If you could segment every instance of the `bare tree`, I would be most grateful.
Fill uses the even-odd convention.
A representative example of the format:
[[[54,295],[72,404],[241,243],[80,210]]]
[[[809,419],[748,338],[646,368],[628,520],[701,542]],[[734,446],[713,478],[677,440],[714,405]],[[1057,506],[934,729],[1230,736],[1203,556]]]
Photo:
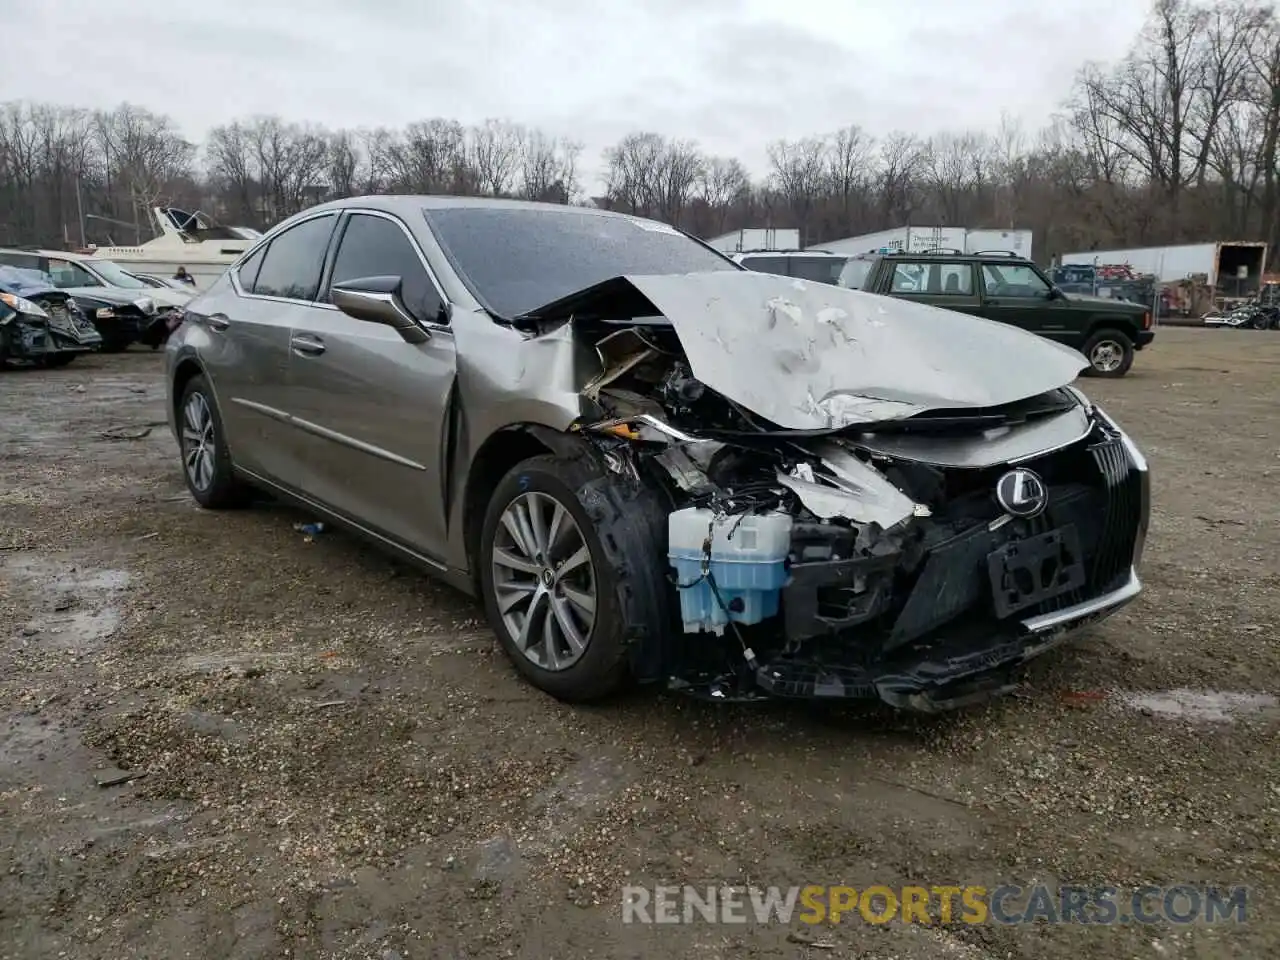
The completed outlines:
[[[809,222],[813,208],[822,192],[828,154],[828,144],[820,137],[809,137],[798,141],[776,140],[768,146],[768,154],[772,168],[771,178],[780,197],[784,198],[797,220],[803,242],[807,242]]]
[[[504,121],[489,119],[471,131],[470,159],[474,168],[480,192],[500,197],[509,193],[515,176],[519,168],[522,133],[518,128]]]
[[[872,152],[874,145],[873,139],[856,125],[850,125],[832,134],[827,159],[827,174],[832,192],[839,199],[843,226],[850,226],[853,200],[860,192],[864,192],[873,175]]]

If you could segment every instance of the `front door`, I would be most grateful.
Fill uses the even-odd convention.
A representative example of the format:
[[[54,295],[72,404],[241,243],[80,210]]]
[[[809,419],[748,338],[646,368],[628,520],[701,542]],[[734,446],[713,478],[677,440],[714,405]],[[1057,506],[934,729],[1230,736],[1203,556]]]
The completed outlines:
[[[356,212],[346,216],[328,284],[375,276],[400,276],[404,304],[430,334],[426,343],[409,344],[387,325],[355,319],[323,300],[299,319],[290,332],[289,399],[296,441],[304,446],[306,465],[303,492],[354,521],[429,558],[443,555],[447,528],[442,484],[456,367],[454,336],[444,319],[444,301],[415,242],[400,222],[382,213]]]
[[[1014,325],[1033,333],[1063,342],[1072,340],[1067,301],[1050,299],[1051,284],[1032,266],[1025,263],[983,263],[981,268],[983,284],[982,315],[990,319]]]

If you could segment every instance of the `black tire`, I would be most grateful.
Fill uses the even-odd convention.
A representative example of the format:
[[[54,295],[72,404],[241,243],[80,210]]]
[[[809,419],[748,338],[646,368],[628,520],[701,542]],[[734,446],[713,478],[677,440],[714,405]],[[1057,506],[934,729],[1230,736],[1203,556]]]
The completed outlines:
[[[176,412],[179,434],[180,459],[184,480],[193,498],[204,508],[213,510],[237,508],[246,505],[251,500],[251,488],[235,475],[219,411],[212,392],[203,376],[197,375],[187,382],[183,390]],[[203,400],[209,416],[209,431],[198,431],[205,436],[204,450],[211,450],[211,473],[207,484],[203,484],[193,477],[194,470],[189,464],[191,454],[184,436],[189,424],[187,417],[188,406],[197,395]]]
[[[671,588],[665,577],[666,510],[656,492],[609,474],[586,453],[578,457],[538,456],[515,466],[500,482],[488,504],[475,556],[486,614],[506,654],[519,672],[536,687],[563,701],[582,702],[601,699],[619,691],[632,679],[632,648],[641,644],[648,661],[658,656],[670,629]],[[520,496],[536,492],[563,505],[577,525],[590,554],[595,592],[595,613],[582,655],[571,666],[558,670],[546,669],[521,651],[499,611],[494,568],[494,547],[504,511]]]
[[[120,353],[126,351],[130,345],[132,341],[126,338],[104,336],[98,350],[103,353]]]
[[[65,351],[47,355],[45,359],[45,366],[52,368],[58,368],[63,367],[69,364],[78,356],[78,352]]]
[[[1114,328],[1105,328],[1095,331],[1089,338],[1081,351],[1091,364],[1085,372],[1088,376],[1111,378],[1123,377],[1129,370],[1134,360],[1134,348],[1132,340],[1124,332]],[[1117,365],[1114,359],[1117,352],[1121,355]]]

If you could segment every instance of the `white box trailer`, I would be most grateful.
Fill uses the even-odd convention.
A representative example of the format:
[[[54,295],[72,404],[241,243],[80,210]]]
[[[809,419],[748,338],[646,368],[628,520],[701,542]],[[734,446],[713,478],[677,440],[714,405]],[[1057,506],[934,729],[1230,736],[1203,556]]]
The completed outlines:
[[[1157,247],[1086,251],[1063,254],[1059,261],[1064,265],[1128,265],[1135,273],[1154,275],[1159,282],[1176,282],[1202,274],[1218,298],[1247,298],[1258,291],[1267,260],[1268,244],[1260,241],[1230,241]]]
[[[724,253],[736,253],[754,250],[795,250],[800,248],[800,233],[799,229],[777,228],[746,228],[721,235],[706,241],[709,245]]]
[[[1023,229],[971,229],[964,227],[925,226],[905,226],[813,245],[817,249],[846,254],[874,252],[886,249],[919,253],[934,249],[959,250],[966,253],[995,250],[1012,252],[1027,258],[1032,257],[1032,231]]]

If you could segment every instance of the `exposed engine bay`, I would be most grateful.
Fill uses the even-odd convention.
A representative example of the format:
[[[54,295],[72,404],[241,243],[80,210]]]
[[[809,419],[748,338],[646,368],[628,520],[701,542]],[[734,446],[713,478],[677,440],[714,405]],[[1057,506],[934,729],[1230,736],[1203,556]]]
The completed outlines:
[[[574,429],[594,446],[610,471],[625,483],[660,485],[670,502],[668,559],[684,632],[670,653],[669,685],[716,698],[877,696],[898,706],[940,710],[989,696],[993,687],[1008,685],[1007,669],[1058,643],[1068,630],[1110,614],[1139,591],[1135,572],[1148,522],[1146,463],[1119,428],[1069,385],[993,406],[906,411],[878,420],[874,403],[836,425],[813,429],[783,428],[698,379],[674,325],[634,297],[610,310],[580,310],[571,319],[578,334],[593,341],[602,369],[582,391],[584,414]]]

